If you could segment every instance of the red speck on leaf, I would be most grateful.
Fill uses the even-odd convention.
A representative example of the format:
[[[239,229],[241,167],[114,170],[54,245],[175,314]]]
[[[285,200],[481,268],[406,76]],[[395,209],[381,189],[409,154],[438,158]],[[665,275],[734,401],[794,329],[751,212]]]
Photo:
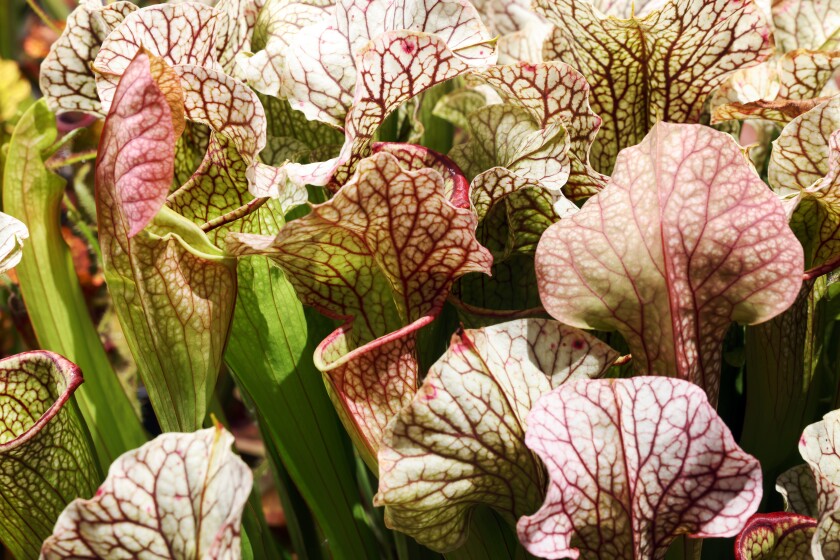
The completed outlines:
[[[400,41],[402,48],[406,54],[413,54],[416,49],[416,45],[414,42],[404,39]]]

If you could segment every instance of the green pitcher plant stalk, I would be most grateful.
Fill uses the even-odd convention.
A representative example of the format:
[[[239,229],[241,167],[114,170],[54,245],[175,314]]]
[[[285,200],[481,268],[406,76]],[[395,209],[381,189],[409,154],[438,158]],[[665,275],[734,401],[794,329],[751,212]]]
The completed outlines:
[[[840,374],[838,368],[840,236],[840,2],[832,0],[228,0],[207,1],[82,0],[70,12],[39,67],[38,79],[1,102],[0,290],[10,301],[0,308],[0,333],[18,331],[0,346],[0,546],[17,560],[40,558],[482,560],[840,559]],[[284,515],[265,515],[276,491]]]

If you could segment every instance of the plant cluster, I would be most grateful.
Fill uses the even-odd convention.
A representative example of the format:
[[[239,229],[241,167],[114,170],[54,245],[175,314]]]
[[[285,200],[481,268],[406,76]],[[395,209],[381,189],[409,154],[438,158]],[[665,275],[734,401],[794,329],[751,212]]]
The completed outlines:
[[[40,348],[0,360],[0,542],[15,558],[281,558],[392,559],[577,558],[598,560],[732,557],[732,546],[702,539],[733,537],[737,560],[840,559],[840,298],[840,81],[840,0],[435,0],[227,0],[140,5],[127,1],[80,0],[40,67],[40,99],[19,116],[3,154],[0,273],[13,270]],[[82,161],[67,155],[81,132],[59,132],[55,116],[81,112],[98,139],[90,193],[96,212],[78,223],[104,272],[110,302],[162,434],[152,439],[104,351],[61,233],[61,216],[69,211],[65,180]],[[278,547],[252,498],[253,471],[232,449],[234,438],[215,416],[220,372],[228,372],[259,428],[289,519],[292,547]]]

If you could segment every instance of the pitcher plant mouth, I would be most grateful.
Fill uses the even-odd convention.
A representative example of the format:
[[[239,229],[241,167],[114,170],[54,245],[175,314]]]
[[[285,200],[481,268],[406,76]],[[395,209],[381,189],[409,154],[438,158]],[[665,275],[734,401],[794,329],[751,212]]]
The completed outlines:
[[[20,433],[16,434],[14,438],[0,444],[0,454],[14,450],[34,438],[62,409],[72,396],[75,391],[84,381],[80,368],[62,356],[51,352],[37,350],[22,353],[0,361],[0,376],[2,373],[4,364],[13,361],[25,361],[31,359],[47,359],[51,362],[55,372],[59,372],[61,376],[61,387],[52,403],[46,410],[40,411],[38,418]],[[48,388],[51,392],[60,387]],[[23,403],[18,403],[23,408]]]
[[[320,343],[316,349],[314,357],[316,367],[321,371],[327,374],[331,371],[348,363],[391,342],[395,341],[415,333],[424,326],[431,324],[439,313],[443,306],[441,305],[427,315],[400,329],[377,338],[341,355],[338,359],[330,360],[325,357],[332,345],[344,340],[347,334],[353,330],[352,320],[339,327]]]

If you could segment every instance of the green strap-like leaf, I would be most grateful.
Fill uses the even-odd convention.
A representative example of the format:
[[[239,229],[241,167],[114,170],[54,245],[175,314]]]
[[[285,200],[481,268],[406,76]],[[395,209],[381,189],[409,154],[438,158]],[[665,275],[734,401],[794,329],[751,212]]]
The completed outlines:
[[[166,431],[192,431],[201,426],[220,365],[233,310],[236,282],[234,261],[225,257],[196,225],[167,208],[163,208],[146,229],[131,238],[120,198],[143,182],[160,181],[170,185],[174,171],[174,132],[169,106],[150,73],[148,59],[142,52],[126,70],[114,96],[114,100],[103,130],[96,172],[98,223],[107,283],[130,348],[135,359],[161,426]]]
[[[267,257],[251,256],[240,260],[238,267],[238,295],[231,334],[225,359],[240,387],[250,398],[264,420],[264,431],[278,451],[285,467],[311,509],[326,538],[334,559],[374,558],[378,555],[371,529],[353,515],[354,510],[361,510],[361,503],[353,476],[354,468],[352,458],[346,451],[346,437],[326,392],[320,373],[313,364],[312,357],[316,345],[330,328],[326,321],[321,329],[316,327],[319,318],[313,313],[307,318],[294,290],[281,269],[269,263]]]
[[[435,170],[404,171],[392,154],[380,153],[362,161],[356,175],[329,202],[315,206],[310,214],[283,227],[276,237],[240,234],[232,239],[229,247],[236,255],[267,254],[285,270],[303,302],[332,317],[346,320],[346,324],[323,341],[316,352],[315,362],[320,370],[328,373],[338,411],[366,461],[372,466],[383,426],[410,399],[416,386],[415,332],[438,314],[453,281],[465,272],[489,270],[492,258],[474,238],[475,219],[462,192],[456,204],[444,198],[444,179]]]
[[[65,506],[78,495],[91,495],[100,479],[85,427],[71,398],[83,380],[78,367],[59,355],[43,351],[17,355],[0,361],[0,517],[0,541],[17,558],[23,560],[37,557],[42,541],[51,534],[54,523]]]
[[[753,454],[761,461],[765,479],[765,497],[775,497],[772,493],[774,479],[793,464],[799,461],[796,446],[802,431],[813,418],[818,406],[819,392],[822,386],[818,362],[822,349],[821,335],[825,321],[821,300],[825,290],[824,280],[818,280],[804,283],[796,300],[790,308],[768,322],[746,328],[745,348],[746,368],[746,410],[740,444],[748,452]],[[795,508],[796,513],[807,513]]]
[[[76,394],[79,406],[92,435],[101,468],[105,468],[120,454],[143,443],[146,439],[138,417],[113,370],[89,315],[73,265],[70,252],[62,237],[60,227],[60,208],[64,190],[64,179],[46,169],[43,162],[56,137],[55,118],[41,100],[32,106],[18,123],[7,153],[3,185],[3,206],[5,211],[21,220],[29,228],[30,236],[23,246],[23,258],[16,268],[22,294],[40,346],[45,349],[60,353],[79,365],[86,377],[86,381]]]

